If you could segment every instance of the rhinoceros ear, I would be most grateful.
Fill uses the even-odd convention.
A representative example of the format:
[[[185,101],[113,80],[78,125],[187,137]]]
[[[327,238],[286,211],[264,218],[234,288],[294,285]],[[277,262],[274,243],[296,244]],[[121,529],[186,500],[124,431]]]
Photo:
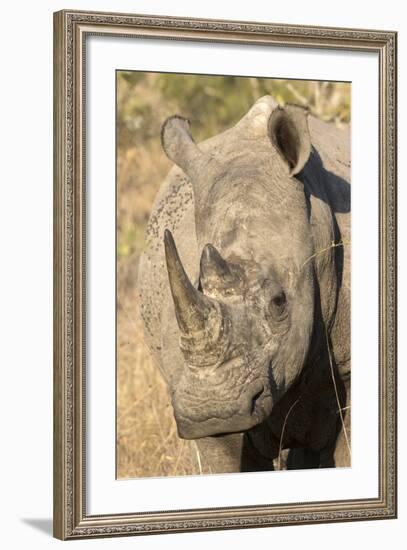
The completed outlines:
[[[288,105],[284,108],[278,107],[271,113],[268,123],[268,133],[273,144],[279,153],[287,163],[290,171],[290,175],[296,175],[303,169],[311,153],[311,143],[307,120],[308,111],[306,109],[292,105]]]
[[[163,149],[170,160],[177,164],[189,177],[193,177],[195,173],[199,172],[201,166],[204,159],[204,155],[194,142],[190,132],[190,125],[188,119],[175,115],[168,118],[163,124],[161,132],[161,141]]]

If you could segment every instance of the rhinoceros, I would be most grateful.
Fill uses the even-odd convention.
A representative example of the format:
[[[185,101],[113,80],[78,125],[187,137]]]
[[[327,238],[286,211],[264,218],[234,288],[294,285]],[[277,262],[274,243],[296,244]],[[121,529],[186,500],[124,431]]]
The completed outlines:
[[[350,465],[350,151],[349,128],[338,128],[309,115],[304,108],[294,105],[279,106],[272,96],[261,97],[235,126],[201,143],[193,142],[189,120],[175,114],[162,125],[161,140],[164,151],[174,164],[157,195],[147,227],[146,244],[138,269],[141,310],[147,344],[169,388],[179,437],[196,440],[201,458],[212,472],[235,472],[295,468],[334,467]]]

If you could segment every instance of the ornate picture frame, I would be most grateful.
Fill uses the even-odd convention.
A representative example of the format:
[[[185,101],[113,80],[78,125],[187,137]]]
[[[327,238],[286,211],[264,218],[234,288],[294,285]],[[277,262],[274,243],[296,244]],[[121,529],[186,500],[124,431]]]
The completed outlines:
[[[64,10],[54,14],[54,536],[61,539],[261,527],[298,524],[395,518],[397,513],[397,472],[396,412],[397,400],[396,363],[396,185],[397,93],[396,82],[397,34],[389,31],[313,27],[140,15],[87,12]],[[188,509],[132,511],[90,515],[87,505],[87,377],[86,364],[87,320],[87,237],[86,214],[90,199],[86,193],[86,43],[91,36],[185,42],[295,48],[353,52],[368,52],[378,57],[379,134],[377,143],[379,164],[378,175],[378,295],[371,298],[378,301],[378,424],[378,491],[376,497],[276,504],[261,503],[226,507],[211,506]]]

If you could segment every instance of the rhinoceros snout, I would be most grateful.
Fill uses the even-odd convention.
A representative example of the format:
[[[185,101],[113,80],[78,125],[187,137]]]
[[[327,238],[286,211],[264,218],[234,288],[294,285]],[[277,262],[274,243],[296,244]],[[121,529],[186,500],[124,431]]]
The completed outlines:
[[[175,394],[173,400],[174,411],[179,437],[186,439],[196,439],[209,436],[246,431],[260,423],[270,414],[272,405],[271,397],[262,382],[257,381],[245,388],[238,399],[229,401],[220,399],[215,392],[205,400],[195,401],[192,394],[185,395]]]

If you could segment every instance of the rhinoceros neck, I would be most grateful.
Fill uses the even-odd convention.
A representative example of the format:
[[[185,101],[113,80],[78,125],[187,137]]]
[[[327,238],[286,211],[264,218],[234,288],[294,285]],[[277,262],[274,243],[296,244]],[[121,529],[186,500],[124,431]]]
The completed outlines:
[[[334,316],[337,303],[338,279],[338,249],[340,245],[340,233],[331,207],[329,198],[324,188],[324,179],[323,168],[313,153],[306,167],[300,176],[303,184],[308,206],[308,216],[313,243],[312,261],[319,288],[322,318],[326,326],[330,327]]]
[[[327,171],[322,164],[318,153],[314,151],[308,164],[301,177],[308,200],[309,208],[309,217],[312,233],[314,251],[313,260],[318,289],[321,324],[320,330],[329,333],[330,344],[335,362],[346,377],[346,372],[350,359],[350,330],[349,307],[350,293],[349,280],[348,235],[343,229],[343,224],[338,223],[337,215],[330,190],[330,178],[335,177],[333,173]],[[319,339],[326,348],[326,341],[323,334]]]
[[[341,377],[345,379],[348,375],[350,366],[350,248],[351,244],[350,227],[351,194],[350,175],[350,168],[351,164],[350,151],[349,126],[339,128],[310,116],[309,126],[314,147],[310,161],[307,166],[305,172],[308,177],[307,185],[313,202],[315,219],[320,223],[323,218],[321,209],[316,208],[318,200],[330,206],[335,240],[329,254],[335,259],[336,287],[336,306],[330,329],[330,335],[336,362],[340,371]],[[317,178],[312,179],[311,174],[316,174]]]

